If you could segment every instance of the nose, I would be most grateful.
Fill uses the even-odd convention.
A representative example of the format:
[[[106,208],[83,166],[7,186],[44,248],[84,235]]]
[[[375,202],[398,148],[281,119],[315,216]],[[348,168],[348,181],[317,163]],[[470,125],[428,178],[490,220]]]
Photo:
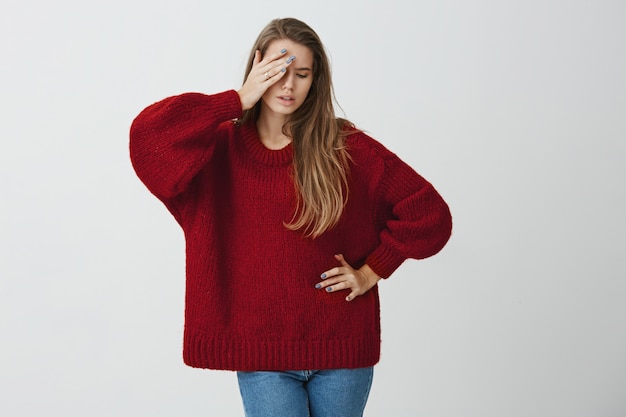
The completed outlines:
[[[292,90],[293,88],[294,82],[294,78],[295,74],[291,71],[287,69],[287,72],[283,78],[282,80],[283,82],[283,89],[288,90]]]

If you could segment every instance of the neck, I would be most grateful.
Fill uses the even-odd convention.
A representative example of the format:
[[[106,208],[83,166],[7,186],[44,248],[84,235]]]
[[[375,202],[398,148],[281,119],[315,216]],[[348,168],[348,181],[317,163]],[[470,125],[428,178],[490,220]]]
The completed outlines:
[[[264,111],[262,110],[256,123],[259,137],[264,146],[270,149],[280,149],[286,146],[291,142],[291,138],[287,136],[283,133],[283,127],[287,120],[287,116],[274,114],[270,111]]]

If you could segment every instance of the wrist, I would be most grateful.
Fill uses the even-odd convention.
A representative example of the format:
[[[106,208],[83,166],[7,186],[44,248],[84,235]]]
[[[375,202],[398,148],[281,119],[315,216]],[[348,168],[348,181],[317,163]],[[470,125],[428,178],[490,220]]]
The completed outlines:
[[[255,105],[258,100],[253,102],[252,101],[249,96],[244,89],[244,87],[240,88],[242,89],[237,90],[242,108],[243,111],[251,109]]]
[[[382,278],[375,273],[368,264],[364,264],[359,270],[370,284],[371,284],[372,287],[378,283]]]
[[[244,97],[242,93],[241,89],[236,91],[239,97],[239,99],[241,106],[244,111],[248,109],[245,102],[244,101]]]

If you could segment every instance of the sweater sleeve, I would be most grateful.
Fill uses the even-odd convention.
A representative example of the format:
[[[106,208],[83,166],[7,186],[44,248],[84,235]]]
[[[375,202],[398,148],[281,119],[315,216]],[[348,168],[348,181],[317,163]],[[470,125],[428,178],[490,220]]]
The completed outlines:
[[[134,120],[130,129],[130,154],[132,164],[139,178],[155,196],[165,202],[185,191],[195,176],[210,160],[221,132],[220,124],[241,116],[242,110],[238,94],[233,90],[213,95],[206,95],[198,93],[188,93],[167,98],[147,107]]]
[[[390,153],[384,158],[384,173],[378,185],[376,215],[379,223],[384,225],[380,237],[380,245],[367,257],[366,262],[380,277],[387,278],[408,258],[421,259],[434,255],[444,247],[450,237],[452,229],[452,220],[449,207],[433,186],[394,154]]]

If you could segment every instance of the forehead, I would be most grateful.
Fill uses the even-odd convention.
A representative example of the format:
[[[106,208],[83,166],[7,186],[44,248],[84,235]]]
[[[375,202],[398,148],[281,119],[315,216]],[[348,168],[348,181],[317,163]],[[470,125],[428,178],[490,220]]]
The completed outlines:
[[[309,48],[301,44],[292,41],[288,39],[278,39],[269,43],[268,47],[267,52],[277,52],[283,49],[283,48],[287,50],[286,55],[290,56],[292,55],[296,56],[296,61],[299,66],[306,66],[312,68],[313,64],[313,54]]]

